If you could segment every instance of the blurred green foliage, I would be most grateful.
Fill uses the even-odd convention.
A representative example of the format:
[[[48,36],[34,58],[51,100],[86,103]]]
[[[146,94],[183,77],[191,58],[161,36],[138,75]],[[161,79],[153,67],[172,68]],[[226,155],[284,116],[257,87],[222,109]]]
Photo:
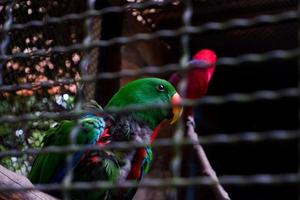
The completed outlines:
[[[14,58],[2,63],[1,73],[3,77],[4,85],[14,85],[26,83],[32,83],[34,87],[31,89],[27,89],[5,92],[0,91],[0,116],[9,115],[18,116],[24,114],[29,114],[38,115],[42,112],[60,112],[73,109],[75,96],[77,91],[77,84],[61,85],[48,88],[42,88],[38,85],[45,80],[51,82],[66,78],[72,79],[79,78],[79,66],[83,52],[79,51],[70,51],[65,53],[55,53],[45,56],[33,56],[26,58]],[[47,24],[41,27],[31,27],[20,30],[13,30],[8,32],[9,40],[6,49],[7,54],[12,55],[19,53],[33,53],[37,50],[43,50],[47,51],[56,46],[68,46],[82,42],[84,34],[84,20],[70,20],[65,22],[56,24]],[[0,27],[2,27],[7,19],[7,9],[12,15],[14,24],[22,24],[27,23],[33,20],[44,21],[49,17],[58,17],[73,13],[80,13],[85,11],[86,2],[83,0],[55,0],[43,1],[22,0],[13,2],[12,10],[8,8],[8,3],[0,3]],[[0,123],[0,151],[16,150],[20,151],[30,148],[37,148],[41,147],[45,131],[56,121],[40,119],[35,121],[25,121],[14,123]],[[31,164],[34,158],[34,155],[24,155],[19,157],[10,156],[6,157],[0,157],[0,164],[13,171],[26,175],[30,169]]]
[[[38,148],[42,147],[43,138],[45,135],[45,131],[51,126],[57,122],[53,120],[46,120],[40,119],[42,120],[13,123],[0,123],[0,151],[15,150],[21,151],[28,148]],[[23,113],[24,111],[29,112],[33,114],[38,114],[43,111],[47,111],[51,110],[54,111],[71,110],[74,105],[74,96],[67,94],[60,94],[53,96],[49,96],[46,102],[45,98],[39,99],[35,96],[25,97],[20,98],[15,96],[14,101],[11,101],[12,99],[0,101],[0,112],[4,114],[10,114],[17,115]],[[31,164],[34,158],[34,155],[22,155],[24,156],[16,157],[13,156],[9,157],[4,157],[0,158],[0,164],[9,169],[16,172],[26,175],[30,169]]]

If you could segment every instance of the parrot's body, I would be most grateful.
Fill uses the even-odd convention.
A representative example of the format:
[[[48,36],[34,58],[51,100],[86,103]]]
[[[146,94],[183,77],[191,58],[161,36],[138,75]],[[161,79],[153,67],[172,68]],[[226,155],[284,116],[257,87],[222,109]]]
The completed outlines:
[[[152,151],[149,145],[143,148],[124,150],[117,149],[98,151],[90,151],[78,164],[74,171],[74,181],[86,182],[91,181],[112,181],[120,183],[126,180],[134,180],[138,181],[147,173],[152,161]],[[107,133],[99,142],[101,144],[113,143],[118,141],[123,142],[147,143],[150,139],[152,131],[147,125],[132,118],[128,120],[128,116],[121,116],[114,119],[112,124]],[[79,199],[131,199],[135,192],[134,188],[129,190],[97,190],[87,193],[78,192],[75,196]],[[93,172],[91,173],[86,173],[86,171]]]
[[[173,118],[172,122],[176,121],[181,110],[178,106],[173,108],[172,113],[170,109],[156,109],[135,111],[123,113],[113,113],[106,117],[91,115],[82,118],[81,121],[88,121],[92,118],[100,123],[88,123],[93,130],[89,130],[96,133],[87,135],[93,135],[93,139],[78,144],[96,144],[100,145],[112,144],[116,142],[132,142],[141,144],[149,144],[149,146],[139,148],[124,150],[116,149],[96,151],[76,152],[73,157],[73,182],[111,181],[120,183],[129,180],[135,180],[139,181],[148,171],[152,158],[152,152],[150,146],[151,141],[154,139],[152,135],[154,129],[165,119]],[[153,78],[144,78],[132,82],[123,87],[114,95],[105,108],[107,110],[114,108],[121,108],[135,104],[139,106],[144,106],[156,104],[163,104],[170,103],[177,104],[179,100],[179,96],[172,85],[168,82],[161,79]],[[60,157],[56,154],[47,154],[55,160],[59,160],[61,163],[56,162],[54,168],[50,170],[52,173],[48,175],[42,175],[42,179],[36,177],[41,177],[41,173],[47,171],[47,163],[49,159],[42,155],[38,156],[29,175],[30,180],[35,183],[61,182],[65,174],[64,160],[65,160],[64,154]],[[88,192],[76,192],[72,193],[72,198],[77,199],[131,199],[135,193],[135,189],[121,190],[104,190],[99,189]],[[45,142],[46,146],[53,145],[63,146],[69,144],[61,141],[61,143],[52,141],[60,140],[61,135],[68,135],[72,131],[72,127],[77,127],[74,121],[73,124],[68,126],[70,128],[62,130],[58,128],[50,133],[55,140],[50,140],[48,136]],[[78,137],[85,132],[82,128],[86,125],[80,124]]]

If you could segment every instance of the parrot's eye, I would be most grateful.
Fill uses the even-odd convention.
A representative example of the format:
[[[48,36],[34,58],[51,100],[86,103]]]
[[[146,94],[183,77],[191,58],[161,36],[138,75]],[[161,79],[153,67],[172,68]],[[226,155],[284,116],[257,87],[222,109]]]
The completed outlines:
[[[157,85],[156,89],[160,92],[164,92],[165,90],[165,89],[164,85],[160,84],[158,85]]]

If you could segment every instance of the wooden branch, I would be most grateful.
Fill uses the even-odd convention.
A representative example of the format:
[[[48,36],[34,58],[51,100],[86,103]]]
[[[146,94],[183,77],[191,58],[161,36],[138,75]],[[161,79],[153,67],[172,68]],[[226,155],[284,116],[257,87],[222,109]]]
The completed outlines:
[[[2,189],[7,188],[18,188],[29,187],[33,187],[33,185],[26,177],[13,172],[7,169],[0,165],[0,189],[1,187],[0,194],[0,200],[8,200],[6,199],[15,200],[57,200],[57,199],[49,195],[44,193],[37,190],[23,191],[5,191]]]
[[[191,115],[186,118],[186,124],[187,128],[186,132],[187,138],[191,140],[197,144],[193,146],[193,147],[196,152],[198,162],[201,169],[201,175],[210,177],[215,183],[212,187],[213,192],[216,200],[230,200],[228,193],[227,193],[219,182],[218,178],[209,161],[202,146],[200,145],[198,137],[194,130],[194,123],[195,125],[194,119]]]

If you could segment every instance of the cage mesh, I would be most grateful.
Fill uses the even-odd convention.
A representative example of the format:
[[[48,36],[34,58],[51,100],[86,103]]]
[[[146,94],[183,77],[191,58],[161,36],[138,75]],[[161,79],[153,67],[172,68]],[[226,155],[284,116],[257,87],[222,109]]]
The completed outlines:
[[[157,157],[153,165],[154,172],[161,170],[168,175],[162,177],[151,174],[141,183],[127,181],[121,184],[109,182],[71,183],[72,172],[61,184],[45,184],[32,187],[11,188],[0,186],[0,192],[28,191],[36,189],[45,191],[58,190],[63,191],[63,199],[70,199],[69,191],[99,189],[139,187],[145,189],[141,194],[153,199],[158,198],[154,193],[161,192],[159,198],[164,199],[218,199],[217,191],[206,192],[212,185],[221,184],[233,199],[299,199],[299,158],[298,103],[299,89],[298,85],[299,31],[297,26],[299,19],[298,2],[293,0],[281,1],[270,0],[258,1],[201,1],[191,0],[97,1],[93,0],[61,1],[6,0],[0,2],[0,114],[0,164],[13,171],[26,176],[36,155],[48,152],[57,152],[68,153],[69,166],[72,160],[72,152],[83,150],[100,149],[94,146],[82,147],[74,144],[70,146],[41,148],[44,132],[51,126],[62,119],[69,118],[76,119],[81,116],[83,103],[87,100],[94,99],[104,104],[120,86],[133,79],[145,76],[168,78],[175,70],[185,74],[191,67],[186,64],[197,50],[203,48],[213,49],[218,54],[217,68],[207,96],[194,100],[185,99],[181,105],[195,107],[195,126],[200,144],[204,146],[212,166],[220,176],[215,180],[197,172],[197,162],[193,160],[186,160],[183,147],[196,144],[184,136],[184,122],[179,122],[171,136],[157,139],[152,145]],[[168,107],[168,105],[153,105],[145,107],[134,106],[110,112],[119,112]],[[127,149],[141,147],[137,144],[117,143],[104,148]],[[169,165],[161,162],[168,158]]]

